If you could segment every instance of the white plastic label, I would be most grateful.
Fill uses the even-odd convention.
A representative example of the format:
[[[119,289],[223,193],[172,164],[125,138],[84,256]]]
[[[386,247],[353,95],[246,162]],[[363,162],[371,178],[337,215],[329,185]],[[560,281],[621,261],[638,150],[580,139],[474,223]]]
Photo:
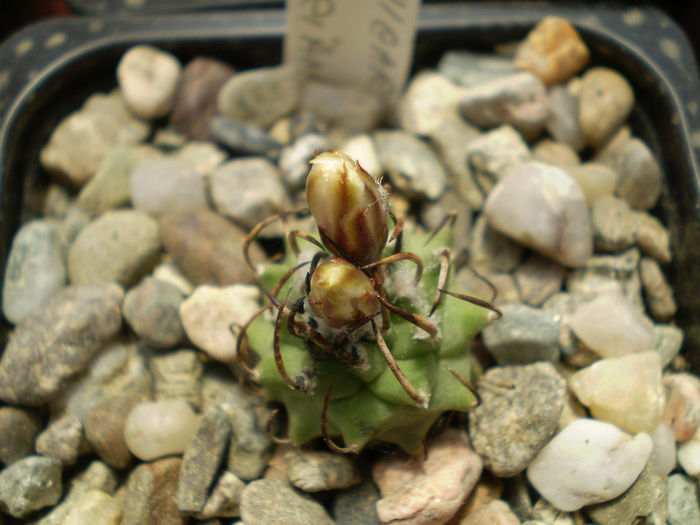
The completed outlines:
[[[284,50],[284,62],[299,65],[311,78],[343,85],[353,85],[373,93],[386,102],[393,103],[402,92],[412,58],[415,36],[415,28],[420,0],[287,0],[287,29]]]

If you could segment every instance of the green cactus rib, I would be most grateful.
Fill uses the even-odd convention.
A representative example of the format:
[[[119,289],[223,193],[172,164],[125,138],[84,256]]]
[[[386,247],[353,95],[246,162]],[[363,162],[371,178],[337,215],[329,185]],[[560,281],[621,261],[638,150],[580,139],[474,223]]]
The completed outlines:
[[[430,318],[440,329],[438,336],[432,339],[414,324],[396,315],[391,315],[391,327],[384,332],[384,337],[400,368],[413,386],[431,399],[426,409],[418,407],[401,386],[385,362],[370,331],[362,331],[352,343],[364,358],[358,365],[348,365],[288,332],[284,322],[280,335],[280,348],[288,375],[293,376],[314,370],[314,385],[309,392],[296,391],[290,388],[278,372],[273,352],[274,316],[258,316],[247,329],[249,347],[259,358],[253,369],[253,380],[262,386],[269,400],[283,403],[287,413],[289,438],[299,445],[322,436],[321,420],[324,398],[328,389],[332,387],[327,413],[327,428],[330,435],[342,437],[345,447],[358,451],[372,441],[392,442],[411,454],[421,451],[423,439],[433,423],[446,411],[467,411],[476,403],[475,395],[454,377],[451,371],[474,383],[481,372],[471,352],[471,342],[489,321],[489,310],[444,294],[439,306]],[[417,232],[404,235],[403,250],[418,254],[424,262],[423,277],[415,284],[415,265],[408,260],[392,264],[384,284],[389,301],[405,309],[427,317],[435,297],[440,266],[439,253],[451,244],[451,232],[445,228],[426,244],[427,234]],[[303,252],[297,257],[288,246],[283,261],[266,264],[259,276],[261,285],[270,291],[290,268],[311,258],[308,252]],[[305,267],[284,285],[278,295],[282,297],[291,289],[289,303],[305,296],[304,277],[309,268]],[[448,290],[453,277],[450,269],[447,284]]]

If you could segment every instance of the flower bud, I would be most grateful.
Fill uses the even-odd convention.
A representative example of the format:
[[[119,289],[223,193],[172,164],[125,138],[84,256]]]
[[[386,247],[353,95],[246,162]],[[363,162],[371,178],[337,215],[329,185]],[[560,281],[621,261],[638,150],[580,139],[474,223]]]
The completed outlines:
[[[321,264],[314,270],[310,283],[309,303],[314,312],[334,328],[341,328],[361,319],[378,313],[380,309],[377,293],[370,279],[359,269],[344,259],[334,258]]]
[[[319,154],[311,162],[312,166],[306,182],[306,195],[307,201],[318,227],[322,242],[330,252],[361,266],[379,260],[387,241],[388,230],[386,218],[386,194],[377,181],[356,162],[342,152],[330,151]]]

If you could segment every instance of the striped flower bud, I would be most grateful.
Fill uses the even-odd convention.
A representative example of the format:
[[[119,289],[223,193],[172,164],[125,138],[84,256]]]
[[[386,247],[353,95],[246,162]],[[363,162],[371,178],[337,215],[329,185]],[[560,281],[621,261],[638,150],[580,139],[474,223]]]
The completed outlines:
[[[310,284],[309,303],[314,312],[334,328],[340,328],[379,312],[380,307],[376,292],[370,279],[358,268],[344,259],[334,258],[319,265],[315,270],[311,278]]]
[[[322,242],[330,252],[361,266],[379,260],[387,241],[388,230],[386,218],[386,194],[377,181],[356,162],[342,152],[330,151],[319,154],[311,162],[312,166],[306,182],[306,193],[307,201],[318,227]]]

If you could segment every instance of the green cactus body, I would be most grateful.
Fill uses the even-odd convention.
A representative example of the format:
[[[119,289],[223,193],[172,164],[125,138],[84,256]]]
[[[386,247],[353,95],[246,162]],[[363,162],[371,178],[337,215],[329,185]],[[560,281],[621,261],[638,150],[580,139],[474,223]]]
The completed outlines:
[[[444,294],[437,309],[429,319],[439,327],[439,334],[433,338],[412,323],[396,315],[391,315],[391,327],[383,332],[386,343],[406,377],[418,391],[430,397],[427,408],[420,407],[411,399],[387,365],[370,330],[362,328],[345,343],[346,348],[353,347],[361,358],[357,364],[348,365],[307,341],[289,333],[284,322],[280,334],[280,348],[288,374],[292,376],[313,370],[313,387],[307,392],[293,390],[280,376],[273,353],[274,315],[258,316],[247,329],[249,348],[258,356],[252,379],[262,386],[269,400],[283,403],[287,412],[289,437],[299,445],[322,435],[321,421],[324,398],[332,384],[326,419],[328,434],[342,437],[346,447],[359,452],[370,441],[393,442],[409,453],[420,452],[425,434],[438,417],[447,410],[467,411],[477,402],[472,392],[457,380],[449,370],[474,383],[480,371],[471,351],[472,340],[489,321],[491,311]],[[409,261],[396,262],[387,267],[384,285],[389,302],[426,317],[434,301],[440,268],[439,253],[451,244],[451,232],[445,228],[426,244],[427,234],[406,229],[403,238],[403,251],[415,252],[424,262],[424,271],[419,283],[415,282],[415,265]],[[259,282],[270,291],[286,271],[298,264],[310,260],[313,252],[302,252],[297,257],[288,245],[283,261],[263,264]],[[296,272],[296,277],[289,280],[277,295],[282,298],[289,291],[288,304],[305,296],[306,267]],[[307,303],[304,318],[314,315]],[[448,290],[453,277],[451,269],[446,283]],[[385,249],[385,255],[391,255],[390,247]]]

